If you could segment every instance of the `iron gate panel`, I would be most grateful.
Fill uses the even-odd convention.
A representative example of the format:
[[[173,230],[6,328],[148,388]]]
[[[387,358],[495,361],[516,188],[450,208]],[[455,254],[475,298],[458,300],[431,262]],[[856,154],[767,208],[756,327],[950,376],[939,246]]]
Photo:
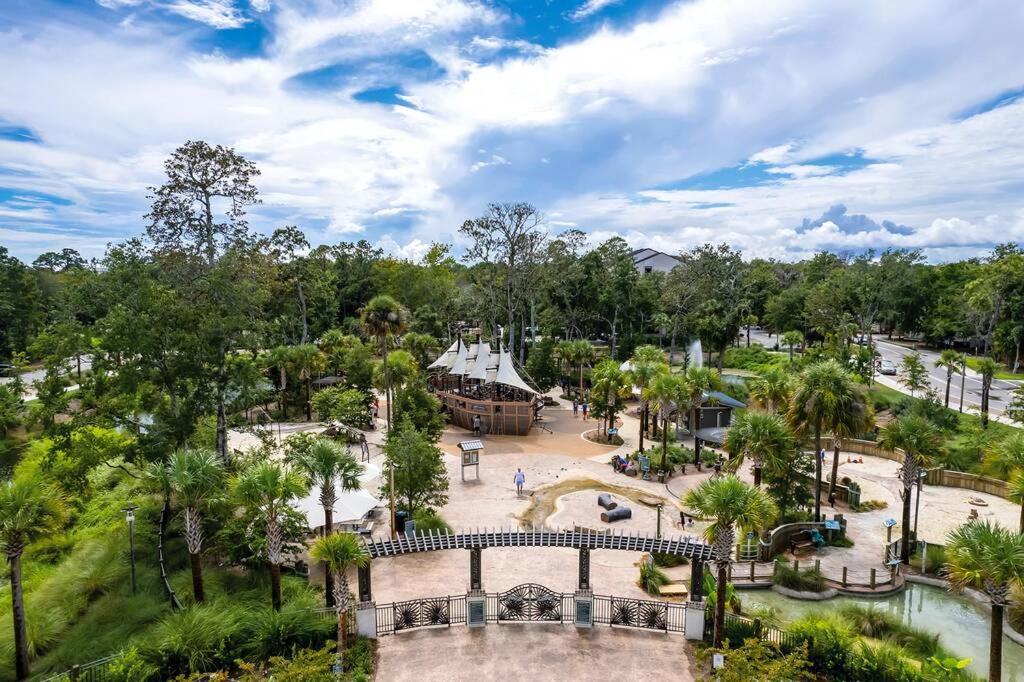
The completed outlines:
[[[393,626],[395,631],[421,627],[444,625],[451,625],[450,608],[450,597],[437,597],[399,602],[393,603]]]
[[[609,624],[614,625],[656,630],[668,631],[668,603],[662,602],[611,597],[610,602]]]
[[[498,595],[498,621],[532,621],[561,622],[563,618],[562,595],[538,584],[527,583],[513,588]]]

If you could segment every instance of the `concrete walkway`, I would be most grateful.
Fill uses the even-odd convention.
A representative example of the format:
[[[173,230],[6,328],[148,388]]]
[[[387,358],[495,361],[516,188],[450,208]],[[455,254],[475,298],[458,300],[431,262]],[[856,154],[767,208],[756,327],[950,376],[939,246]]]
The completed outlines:
[[[668,679],[686,682],[697,679],[696,665],[689,660],[690,646],[681,636],[596,626],[589,630],[578,630],[570,625],[527,623],[516,623],[470,629],[463,626],[396,634],[379,639],[377,679],[392,682],[437,682],[490,680],[539,682],[543,680]]]

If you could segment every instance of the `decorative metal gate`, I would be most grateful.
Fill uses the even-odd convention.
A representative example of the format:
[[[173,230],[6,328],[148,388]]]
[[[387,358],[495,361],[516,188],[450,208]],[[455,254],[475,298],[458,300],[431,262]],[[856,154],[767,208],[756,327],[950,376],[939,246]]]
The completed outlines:
[[[528,583],[513,588],[498,595],[498,621],[554,621],[561,622],[563,618],[562,601],[562,595],[538,584]]]
[[[395,631],[428,626],[451,625],[451,599],[447,597],[438,597],[397,602],[393,604],[393,626]]]
[[[665,631],[669,630],[669,604],[664,602],[612,597],[595,596],[595,623],[604,623],[615,626],[621,626]],[[682,630],[685,624],[685,605],[681,610],[682,614],[678,629]]]

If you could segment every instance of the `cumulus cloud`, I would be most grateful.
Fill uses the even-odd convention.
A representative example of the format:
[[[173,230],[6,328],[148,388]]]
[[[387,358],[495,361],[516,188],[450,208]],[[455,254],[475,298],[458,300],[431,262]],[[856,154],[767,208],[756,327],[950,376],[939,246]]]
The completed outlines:
[[[177,0],[164,6],[167,10],[198,22],[204,23],[218,29],[239,28],[248,21],[234,5],[232,0]]]
[[[611,5],[617,4],[622,0],[587,0],[570,14],[572,19],[578,21],[597,13]]]

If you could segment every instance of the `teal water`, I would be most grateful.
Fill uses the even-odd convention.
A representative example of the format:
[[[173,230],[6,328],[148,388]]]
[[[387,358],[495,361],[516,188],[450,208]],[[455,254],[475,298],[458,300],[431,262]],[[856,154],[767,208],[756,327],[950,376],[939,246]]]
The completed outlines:
[[[970,669],[978,675],[987,676],[990,616],[988,610],[965,597],[961,597],[936,587],[908,583],[906,591],[883,599],[863,599],[844,596],[821,602],[794,600],[768,590],[745,590],[740,593],[745,611],[755,605],[771,607],[777,610],[783,623],[808,615],[818,615],[836,610],[844,604],[876,605],[876,607],[901,618],[904,623],[938,635],[943,648],[960,658],[971,658]],[[1003,643],[1003,681],[1024,680],[1024,648],[1004,636]]]

